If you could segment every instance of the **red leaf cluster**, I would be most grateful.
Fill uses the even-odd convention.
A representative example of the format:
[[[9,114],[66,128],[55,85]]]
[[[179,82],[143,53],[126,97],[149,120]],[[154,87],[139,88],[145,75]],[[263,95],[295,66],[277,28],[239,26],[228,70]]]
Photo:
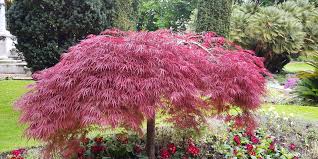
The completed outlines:
[[[60,148],[64,144],[76,137],[84,134],[90,125],[110,125],[114,127],[121,126],[139,131],[142,123],[146,118],[151,118],[159,108],[164,108],[171,116],[171,120],[181,127],[195,127],[200,122],[204,121],[203,112],[209,110],[214,110],[218,113],[227,111],[233,106],[238,107],[248,116],[260,106],[260,97],[264,91],[265,76],[267,72],[263,65],[263,60],[253,55],[251,51],[244,50],[221,37],[217,37],[214,33],[207,33],[202,35],[192,34],[177,34],[164,30],[153,32],[124,32],[117,30],[106,30],[100,35],[91,35],[77,45],[70,48],[68,52],[64,54],[60,62],[55,66],[37,73],[33,76],[37,81],[31,88],[16,104],[17,108],[21,111],[21,122],[29,125],[26,131],[27,136],[48,142],[50,149]]]

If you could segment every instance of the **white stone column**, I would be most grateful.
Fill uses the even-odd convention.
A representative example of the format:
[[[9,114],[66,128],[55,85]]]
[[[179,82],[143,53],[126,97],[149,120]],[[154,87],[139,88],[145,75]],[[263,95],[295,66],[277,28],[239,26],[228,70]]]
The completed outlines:
[[[6,32],[6,24],[5,9],[5,2],[4,0],[0,0],[0,32],[3,33],[1,32]]]
[[[12,37],[13,37],[10,33],[10,32],[6,30],[6,26],[5,7],[5,2],[4,0],[0,0],[0,59],[8,59],[8,56],[9,58],[11,52],[10,51],[14,46],[13,47],[13,42]]]

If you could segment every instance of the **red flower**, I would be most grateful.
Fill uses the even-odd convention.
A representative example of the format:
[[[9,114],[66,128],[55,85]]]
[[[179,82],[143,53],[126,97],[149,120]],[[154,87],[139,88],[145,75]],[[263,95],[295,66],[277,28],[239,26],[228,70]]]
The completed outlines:
[[[296,149],[296,145],[292,143],[292,144],[289,145],[290,150],[294,151]]]
[[[166,149],[162,149],[161,151],[161,155],[160,153],[162,159],[166,159],[170,158],[170,154],[168,150]]]
[[[252,143],[257,144],[259,143],[259,140],[256,136],[252,135],[251,138]]]
[[[253,151],[253,145],[249,144],[246,145],[246,150],[249,152]]]
[[[93,140],[98,144],[101,144],[103,141],[103,137],[97,137]]]
[[[240,145],[241,143],[240,136],[239,135],[235,135],[233,139],[237,145]]]
[[[176,146],[172,143],[171,143],[167,145],[167,147],[170,153],[173,154],[176,152]]]
[[[293,159],[299,159],[299,157],[295,156],[294,155]]]
[[[187,149],[188,150],[186,150],[188,154],[190,154],[194,156],[196,156],[200,153],[200,149],[195,146],[194,144],[190,144]]]
[[[85,145],[87,145],[90,141],[90,139],[88,138],[84,138],[80,141]]]
[[[234,148],[233,154],[236,156],[238,153],[239,152],[235,149]]]
[[[10,153],[14,156],[17,157],[23,154],[26,150],[24,149],[16,149],[18,150],[14,150]]]
[[[140,154],[142,151],[142,150],[141,146],[137,145],[134,146],[134,151],[136,154]]]
[[[94,145],[93,147],[92,145],[91,151],[94,153],[99,153],[105,150],[105,147],[101,145]]]
[[[79,157],[83,156],[86,150],[84,147],[80,147],[77,152]]]
[[[256,152],[255,151],[251,151],[248,153],[252,156],[256,156]]]
[[[274,151],[275,151],[275,142],[272,142],[269,147],[269,150]]]

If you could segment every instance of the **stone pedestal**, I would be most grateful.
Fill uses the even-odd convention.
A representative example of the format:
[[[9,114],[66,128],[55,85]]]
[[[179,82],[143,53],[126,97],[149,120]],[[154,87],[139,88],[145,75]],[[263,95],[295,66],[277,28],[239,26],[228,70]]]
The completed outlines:
[[[14,47],[14,36],[11,35],[10,32],[6,30],[6,26],[5,9],[5,5],[4,0],[0,0],[0,74],[25,74],[29,71],[26,67],[26,63],[24,61],[14,58],[9,58],[13,56],[11,54]]]

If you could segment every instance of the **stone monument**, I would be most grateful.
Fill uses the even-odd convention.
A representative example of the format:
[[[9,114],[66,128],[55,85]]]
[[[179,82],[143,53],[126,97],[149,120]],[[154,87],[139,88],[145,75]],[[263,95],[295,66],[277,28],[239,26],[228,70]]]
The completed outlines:
[[[12,55],[13,50],[15,49],[14,45],[14,41],[15,37],[12,35],[10,33],[6,28],[6,20],[5,13],[6,9],[5,8],[5,2],[4,0],[0,0],[0,74],[2,74],[2,76],[6,74],[26,74],[27,72],[26,63]]]

